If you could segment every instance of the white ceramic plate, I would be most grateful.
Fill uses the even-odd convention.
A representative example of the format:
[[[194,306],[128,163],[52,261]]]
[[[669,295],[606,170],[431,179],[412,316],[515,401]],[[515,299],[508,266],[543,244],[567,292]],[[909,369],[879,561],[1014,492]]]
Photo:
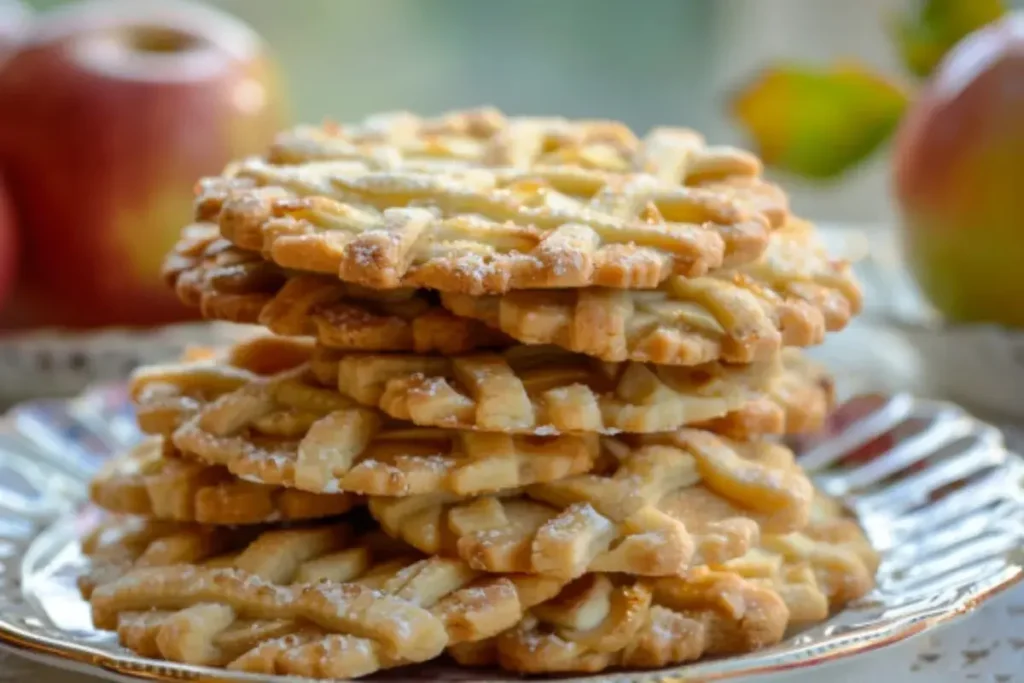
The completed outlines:
[[[846,502],[883,556],[876,590],[825,623],[792,635],[775,647],[740,657],[708,660],[668,670],[606,674],[565,680],[715,680],[808,666],[874,649],[929,630],[958,617],[1021,578],[1024,566],[1024,462],[1004,448],[1000,433],[955,406],[901,396],[862,396],[842,406],[826,435],[801,441],[802,461],[823,489]],[[263,677],[140,658],[118,646],[115,635],[92,629],[88,609],[74,585],[82,559],[75,539],[96,519],[83,505],[87,476],[105,456],[138,438],[131,412],[121,388],[94,389],[75,401],[45,401],[22,404],[0,421],[0,645],[51,665],[117,680],[268,680]],[[377,680],[512,680],[499,672],[462,670],[441,663],[392,671],[373,677]]]

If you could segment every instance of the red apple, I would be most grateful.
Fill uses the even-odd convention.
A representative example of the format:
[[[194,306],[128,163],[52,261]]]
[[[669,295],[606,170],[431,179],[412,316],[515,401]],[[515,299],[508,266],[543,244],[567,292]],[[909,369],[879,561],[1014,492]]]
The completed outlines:
[[[7,302],[18,273],[18,267],[19,255],[18,250],[19,244],[17,226],[15,222],[15,216],[4,181],[0,177],[0,312]]]
[[[72,326],[112,324],[155,324],[193,316],[163,284],[159,276],[160,262],[191,215],[192,186],[200,176],[219,172],[228,161],[264,149],[283,122],[274,69],[254,32],[234,18],[203,6],[177,1],[100,0],[78,3],[38,17],[19,51],[0,67],[0,160],[18,211],[26,253],[24,290],[30,294],[36,320]]]
[[[15,215],[6,182],[0,175],[0,311],[3,311],[18,273],[19,257],[18,251],[19,241]],[[14,0],[0,0],[0,64],[12,54],[23,37],[28,27],[31,15],[24,5]]]
[[[895,185],[901,211],[908,260],[923,291],[951,322],[993,322],[1016,327],[1024,326],[1024,279],[1020,273],[1024,258],[1024,126],[1024,14],[1013,14],[968,36],[947,55],[902,124],[895,146]]]

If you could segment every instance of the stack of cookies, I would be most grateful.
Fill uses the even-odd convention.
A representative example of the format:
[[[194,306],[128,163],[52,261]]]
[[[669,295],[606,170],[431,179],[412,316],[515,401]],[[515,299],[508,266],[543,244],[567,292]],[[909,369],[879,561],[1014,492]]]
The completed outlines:
[[[282,135],[264,157],[244,160],[197,185],[196,217],[166,261],[168,283],[206,318],[261,325],[268,331],[227,350],[197,350],[178,362],[140,369],[129,386],[145,441],[108,464],[92,483],[92,500],[110,515],[82,544],[91,561],[80,582],[98,628],[116,630],[123,645],[144,656],[258,673],[341,679],[438,659],[529,673],[660,667],[763,648],[779,641],[788,628],[818,621],[871,589],[877,558],[857,527],[815,489],[779,436],[816,430],[832,405],[830,377],[800,353],[858,313],[861,296],[846,264],[828,259],[810,224],[791,215],[784,193],[760,177],[760,161],[739,149],[709,146],[692,130],[660,128],[641,139],[616,122],[508,117],[488,108],[424,119],[407,114],[380,115],[353,126],[301,127]]]

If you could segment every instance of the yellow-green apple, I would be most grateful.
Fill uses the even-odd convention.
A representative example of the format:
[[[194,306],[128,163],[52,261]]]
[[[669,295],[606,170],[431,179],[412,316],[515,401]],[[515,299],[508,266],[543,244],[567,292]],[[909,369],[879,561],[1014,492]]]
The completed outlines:
[[[924,293],[949,320],[959,322],[992,322],[1015,327],[1024,327],[1024,169],[1024,14],[1013,14],[966,37],[946,56],[901,125],[895,144],[895,189],[901,212],[907,258]]]
[[[192,187],[200,176],[219,172],[229,160],[263,150],[283,121],[275,70],[258,36],[242,22],[211,8],[182,1],[91,0],[38,15],[17,53],[0,65],[0,161],[17,208],[26,257],[24,290],[31,307],[29,321],[72,326],[155,324],[192,316],[161,283],[159,264],[191,214]]]

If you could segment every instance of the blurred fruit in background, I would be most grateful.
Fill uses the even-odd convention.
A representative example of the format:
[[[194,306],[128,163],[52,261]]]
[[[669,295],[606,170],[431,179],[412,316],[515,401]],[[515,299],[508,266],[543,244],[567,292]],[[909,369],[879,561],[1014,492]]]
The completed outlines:
[[[914,97],[913,87],[854,61],[821,66],[811,64],[787,63],[767,66],[734,92],[729,101],[729,112],[745,132],[768,166],[805,178],[827,180],[840,178],[889,141]],[[916,77],[927,76],[944,54],[965,36],[1006,14],[1002,0],[917,0],[912,12],[891,18],[894,44],[910,73]]]
[[[948,51],[967,35],[998,19],[1006,13],[1005,3],[1001,0],[917,0],[917,10],[895,18],[892,24],[899,51],[908,70],[917,78],[925,78],[930,75]]]
[[[0,310],[3,310],[11,295],[14,283],[19,272],[19,240],[15,214],[6,183],[0,169]],[[24,5],[13,0],[0,0],[0,65],[15,51],[18,44],[22,39],[30,21],[30,13]]]
[[[277,72],[257,35],[243,23],[212,8],[181,1],[89,0],[36,16],[19,50],[0,65],[0,165],[15,207],[23,257],[15,305],[0,316],[8,325],[94,326],[115,324],[152,325],[195,316],[180,306],[158,277],[161,259],[191,215],[192,187],[201,175],[219,172],[229,160],[263,150],[284,121]]]
[[[965,38],[945,57],[907,115],[896,138],[894,162],[897,198],[900,204],[908,260],[924,293],[948,319],[959,322],[992,322],[1024,328],[1024,277],[1020,276],[1024,258],[1024,146],[1024,14],[1013,14]]]
[[[924,293],[946,318],[955,322],[991,322],[1024,327],[1024,279],[1017,274],[1024,257],[1024,175],[1018,170],[1024,154],[1024,15],[1008,15],[1002,0],[919,0],[911,12],[892,21],[895,44],[911,76],[928,79],[918,88],[903,85],[854,63],[829,67],[787,64],[767,68],[732,96],[731,112],[753,140],[768,166],[807,178],[836,179],[857,166],[898,132],[894,152],[894,190],[901,210],[907,257]]]
[[[751,134],[765,163],[771,167],[809,178],[820,179],[833,178],[862,161],[892,134],[906,106],[907,96],[902,87],[856,63],[846,63],[818,70],[795,65],[783,65],[766,70],[738,92],[732,102],[733,114]]]
[[[11,296],[17,276],[20,271],[18,260],[20,255],[18,229],[12,203],[3,178],[0,175],[0,310]]]

